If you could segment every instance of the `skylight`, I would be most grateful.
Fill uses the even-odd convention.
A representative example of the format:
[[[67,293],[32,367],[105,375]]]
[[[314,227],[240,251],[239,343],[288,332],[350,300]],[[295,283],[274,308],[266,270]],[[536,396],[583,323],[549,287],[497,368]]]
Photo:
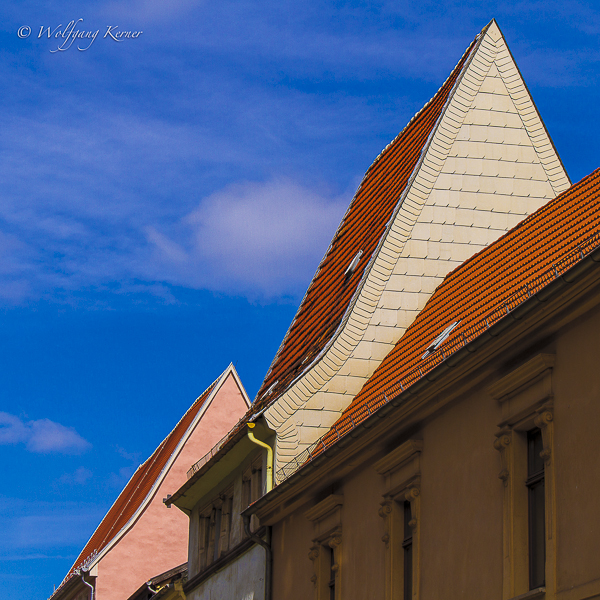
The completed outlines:
[[[273,391],[276,386],[279,382],[277,379],[273,384],[270,385],[263,395],[263,397],[266,397],[270,395]]]
[[[450,334],[461,321],[457,321],[446,327],[442,333],[430,344],[422,358],[423,359],[430,355],[434,353],[449,336]]]
[[[363,252],[362,250],[358,250],[358,251],[352,260],[350,264],[346,270],[344,275],[347,277],[351,276],[355,271],[362,256]]]

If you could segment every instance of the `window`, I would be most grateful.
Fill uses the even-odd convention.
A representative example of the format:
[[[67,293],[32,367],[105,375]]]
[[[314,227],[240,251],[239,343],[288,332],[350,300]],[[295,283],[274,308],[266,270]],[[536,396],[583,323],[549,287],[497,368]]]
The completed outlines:
[[[314,574],[311,580],[314,583],[316,600],[340,600],[341,596],[340,589],[340,584],[341,530],[337,529],[319,540],[314,540],[314,544],[309,553],[309,559],[314,563]]]
[[[248,507],[251,503],[251,477],[249,472],[244,473],[242,481],[242,508],[244,509]]]
[[[199,544],[198,567],[198,572],[204,569],[210,562],[208,558],[208,551],[210,535],[210,516],[201,515],[199,519]]]
[[[241,499],[243,510],[264,495],[265,486],[265,482],[263,478],[263,463],[264,457],[261,451],[252,461],[244,471],[242,475],[242,484]],[[258,520],[256,516],[252,515],[250,523],[250,527],[251,531],[256,531],[258,527]]]
[[[213,516],[211,520],[211,547],[213,551],[212,554],[212,561],[218,560],[220,553],[220,543],[221,535],[220,537],[221,527],[221,515],[222,513],[221,508],[214,508],[213,511]]]
[[[262,497],[264,492],[263,488],[264,484],[262,474],[262,454],[260,457],[260,462],[253,464],[251,472],[252,474],[252,478],[251,501],[253,502]]]
[[[336,494],[331,494],[308,511],[305,516],[312,522],[315,536],[309,554],[309,558],[314,564],[314,573],[311,580],[314,585],[316,600],[340,600],[342,596],[340,584],[341,580],[340,575],[342,552],[341,546],[342,538],[342,531],[341,522],[343,502],[343,496]]]
[[[404,579],[403,592],[404,600],[412,600],[412,594],[413,564],[412,556],[413,546],[413,539],[411,507],[410,502],[405,500],[403,504],[404,522],[404,538],[402,543],[404,568]]]
[[[541,455],[543,448],[541,429],[537,428],[527,433],[527,475],[526,486],[528,490],[528,539],[529,561],[529,589],[536,589],[545,585],[545,492],[544,461]]]
[[[221,493],[219,497],[199,513],[198,542],[198,572],[207,567],[229,550],[231,546],[232,526],[233,487]]]
[[[336,586],[336,565],[334,553],[334,549],[330,547],[326,549],[329,559],[329,580],[328,584],[329,592],[329,600],[335,600],[336,598],[335,590]]]
[[[420,484],[420,457],[423,445],[421,440],[413,439],[405,442],[374,464],[376,472],[384,477],[386,492],[378,514],[384,519],[384,534],[381,539],[385,544],[385,556],[386,600],[419,600],[419,542]]]
[[[232,546],[232,539],[233,531],[232,533],[233,510],[233,489],[227,493],[223,501],[221,520],[221,533],[220,554],[227,552]]]
[[[503,497],[503,598],[512,599],[525,594],[532,598],[543,595],[552,599],[556,593],[556,513],[554,465],[553,420],[554,397],[552,375],[554,363],[554,355],[540,354],[506,375],[489,388],[490,395],[500,403],[502,419],[494,446],[500,452],[501,466],[499,477],[502,481]]]

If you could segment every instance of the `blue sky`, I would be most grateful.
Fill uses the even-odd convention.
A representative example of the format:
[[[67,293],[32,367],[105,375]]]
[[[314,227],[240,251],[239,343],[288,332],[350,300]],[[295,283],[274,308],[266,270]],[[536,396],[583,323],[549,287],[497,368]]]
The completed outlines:
[[[361,177],[377,155],[439,87],[478,31],[493,17],[497,19],[573,182],[598,167],[600,51],[600,13],[591,2],[333,2],[149,0],[62,2],[23,0],[0,7],[0,348],[0,455],[1,459],[0,520],[4,542],[0,550],[0,597],[47,598],[135,468],[151,453],[193,401],[228,364],[233,361],[253,398],[315,269]],[[56,52],[63,40],[38,34],[79,19],[77,30],[100,32],[85,52],[83,40]],[[104,36],[109,25],[116,31],[143,31],[138,37],[118,41]],[[32,27],[29,37],[17,36],[22,26]]]

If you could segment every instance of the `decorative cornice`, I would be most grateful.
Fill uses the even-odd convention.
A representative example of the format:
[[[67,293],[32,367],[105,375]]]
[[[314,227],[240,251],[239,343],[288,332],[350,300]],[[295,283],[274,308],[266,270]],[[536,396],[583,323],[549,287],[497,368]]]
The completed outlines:
[[[306,518],[313,522],[318,521],[325,517],[335,510],[339,506],[343,505],[343,495],[332,494],[320,502],[305,513]]]
[[[422,451],[423,443],[421,440],[412,439],[405,442],[381,459],[374,465],[375,471],[379,474],[384,476],[388,474],[388,473],[401,467],[411,460]]]
[[[538,354],[521,366],[515,369],[488,388],[488,392],[492,398],[499,402],[503,402],[509,398],[522,388],[532,384],[546,371],[553,368],[555,363],[555,355],[551,354]]]

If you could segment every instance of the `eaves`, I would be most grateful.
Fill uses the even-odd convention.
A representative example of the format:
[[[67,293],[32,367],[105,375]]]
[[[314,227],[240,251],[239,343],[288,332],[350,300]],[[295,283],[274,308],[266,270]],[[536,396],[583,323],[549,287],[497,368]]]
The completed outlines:
[[[167,506],[175,505],[184,512],[189,515],[194,507],[206,497],[226,485],[228,479],[246,461],[249,456],[257,451],[257,446],[247,438],[247,426],[242,426],[238,432],[218,451],[212,459],[205,464],[171,496],[164,501]],[[256,437],[262,441],[266,441],[274,436],[275,432],[271,430],[261,420],[256,422],[256,426],[254,430]]]

